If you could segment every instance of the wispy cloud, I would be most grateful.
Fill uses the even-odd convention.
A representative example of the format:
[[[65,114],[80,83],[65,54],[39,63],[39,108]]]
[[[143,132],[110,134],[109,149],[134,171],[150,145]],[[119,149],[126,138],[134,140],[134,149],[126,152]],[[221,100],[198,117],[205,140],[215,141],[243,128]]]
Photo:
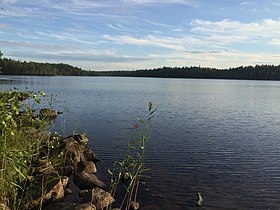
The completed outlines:
[[[51,44],[39,43],[23,41],[14,41],[4,40],[0,40],[0,46],[7,47],[24,47],[40,49],[47,49],[64,50],[72,50],[77,48],[76,46],[70,45],[57,45]]]
[[[80,43],[87,44],[91,45],[95,43],[92,42],[83,40],[77,37],[73,34],[68,33],[64,32],[58,33],[49,32],[45,32],[37,31],[36,34],[47,37],[56,39],[66,41],[68,40]]]
[[[143,22],[156,26],[165,27],[172,27],[170,25],[158,22],[150,20],[151,19],[144,19]]]
[[[195,2],[191,0],[119,0],[122,2],[130,4],[179,4],[190,5],[194,5]]]
[[[248,5],[252,5],[253,3],[248,1],[244,1],[239,4],[241,6]]]
[[[53,51],[48,50],[50,51],[46,51],[36,52],[37,51],[31,52],[31,51],[24,56],[28,58],[28,57],[39,60],[52,61],[60,62],[65,61],[72,63],[71,62],[71,61],[80,62],[86,61],[87,62],[96,62],[111,63],[115,63],[122,62],[120,63],[129,62],[141,62],[145,61],[150,60],[149,58],[145,57],[138,57],[127,55],[119,55],[108,50],[99,50],[101,51],[93,50],[63,50],[59,51],[51,50]],[[22,53],[19,51],[15,51],[11,53],[10,52],[9,56],[17,57],[18,55]]]
[[[176,28],[171,31],[176,32],[182,32],[184,30],[180,28]]]
[[[186,49],[182,46],[182,39],[178,39],[171,37],[157,37],[153,35],[149,35],[142,38],[139,38],[128,35],[113,36],[109,35],[104,35],[103,37],[105,40],[112,41],[116,43],[126,45],[126,44],[130,45],[143,46],[153,46],[171,49],[176,50],[182,50]]]

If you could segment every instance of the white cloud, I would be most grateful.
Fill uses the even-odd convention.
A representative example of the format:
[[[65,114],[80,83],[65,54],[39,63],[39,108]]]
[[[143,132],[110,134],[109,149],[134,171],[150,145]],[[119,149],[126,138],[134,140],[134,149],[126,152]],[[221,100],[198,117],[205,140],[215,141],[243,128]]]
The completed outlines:
[[[234,67],[242,65],[244,66],[260,64],[272,64],[279,65],[279,58],[280,54],[264,53],[251,53],[233,50],[220,50],[214,51],[202,50],[200,51],[196,51],[174,52],[171,54],[164,53],[160,54],[151,54],[150,57],[159,62],[163,60],[168,61],[167,63],[164,63],[164,65],[175,66],[173,65],[182,66],[198,66],[198,65],[206,67],[221,68],[227,68]]]
[[[87,44],[91,45],[95,43],[93,42],[91,42],[83,40],[77,36],[76,36],[72,33],[60,32],[62,33],[45,32],[38,31],[34,33],[38,34],[37,35],[53,38],[60,40],[66,41],[67,40],[68,40],[80,43]]]
[[[122,2],[132,4],[179,4],[190,5],[194,5],[194,1],[188,0],[121,0]]]
[[[150,20],[151,19],[144,19],[143,21],[146,23],[156,26],[165,27],[169,27],[171,26],[163,23],[162,23]]]
[[[238,5],[242,6],[247,5],[252,5],[252,2],[244,1],[245,2],[242,2]]]
[[[175,50],[181,51],[202,49],[206,50],[210,48],[215,49],[223,49],[224,47],[231,46],[234,44],[244,44],[248,45],[253,44],[269,45],[274,44],[275,46],[279,46],[278,37],[280,37],[280,20],[266,19],[258,22],[244,23],[228,20],[224,20],[215,22],[203,20],[195,20],[191,22],[191,30],[192,34],[178,36],[174,35],[160,36],[151,34],[140,37],[129,35],[104,35],[103,37],[105,40],[124,45],[124,44],[139,46],[151,46]],[[174,31],[182,31],[180,29]]]
[[[224,44],[228,44],[246,42],[269,42],[273,39],[280,36],[280,20],[266,19],[256,22],[246,23],[242,23],[238,21],[233,21],[226,19],[224,20],[215,22],[203,20],[195,20],[191,22],[192,32],[202,35],[210,40],[214,40],[219,41]]]
[[[159,47],[176,50],[185,50],[184,46],[182,46],[182,42],[183,40],[179,38],[169,37],[157,37],[153,35],[148,35],[142,38],[139,38],[128,35],[113,36],[109,35],[105,35],[102,37],[106,40],[112,41],[117,43],[120,44],[126,44],[140,46],[154,46]]]
[[[180,28],[176,28],[171,31],[176,32],[182,32],[184,30]]]
[[[276,38],[274,39],[272,39],[270,43],[272,45],[279,46],[280,48],[280,39]]]

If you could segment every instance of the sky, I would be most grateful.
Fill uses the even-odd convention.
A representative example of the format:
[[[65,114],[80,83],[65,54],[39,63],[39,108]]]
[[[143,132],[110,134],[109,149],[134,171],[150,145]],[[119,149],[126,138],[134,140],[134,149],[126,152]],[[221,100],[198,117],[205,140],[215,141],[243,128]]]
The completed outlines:
[[[156,68],[166,66],[194,66],[222,68],[262,64],[280,65],[280,0],[253,0],[249,1],[235,0],[0,0],[0,49],[5,57],[20,60],[57,63],[66,63],[88,70],[128,70]]]

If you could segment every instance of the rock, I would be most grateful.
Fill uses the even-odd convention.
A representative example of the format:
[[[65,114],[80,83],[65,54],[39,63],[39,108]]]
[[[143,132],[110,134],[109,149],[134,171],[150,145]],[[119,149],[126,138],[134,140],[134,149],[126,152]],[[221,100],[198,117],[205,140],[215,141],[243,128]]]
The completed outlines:
[[[114,199],[109,192],[105,192],[105,191],[99,188],[94,188],[90,190],[83,190],[80,192],[81,202],[83,203],[92,202],[96,207],[96,209],[103,209],[108,206],[114,202]]]
[[[44,174],[56,173],[56,171],[52,165],[51,161],[47,160],[41,160],[40,159],[39,164],[36,170],[37,173]]]
[[[88,144],[89,140],[85,134],[76,134],[71,137],[75,138],[73,139],[79,143],[86,145]]]
[[[29,203],[27,208],[30,209],[38,207],[42,203],[50,202],[54,202],[62,200],[64,197],[64,187],[59,175],[56,173],[51,173],[47,174],[41,174],[36,176],[35,179],[35,183],[39,183],[38,186],[34,186],[36,187],[32,193],[31,191],[32,202]],[[44,188],[43,188],[45,192],[46,193],[42,194],[42,186],[44,186]]]
[[[73,194],[73,191],[71,189],[67,188],[64,189],[64,193],[65,195],[69,195]]]
[[[53,203],[48,206],[45,208],[43,209],[46,210],[96,210],[96,207],[91,203],[79,204],[63,202],[59,202],[61,203]]]
[[[0,203],[0,210],[10,210],[10,208],[5,205],[6,204]]]
[[[94,187],[98,187],[102,188],[105,187],[105,184],[97,178],[97,176],[93,174],[88,173],[83,171],[84,172],[79,173],[75,175],[73,180],[76,185],[81,189],[90,189]]]
[[[74,172],[74,168],[71,166],[65,166],[61,169],[64,171],[61,171],[61,175],[62,174],[65,176],[70,177]]]
[[[98,163],[96,162],[100,161],[95,154],[90,148],[86,147],[83,151],[81,157],[82,160],[93,161],[91,162]]]
[[[80,205],[79,205],[75,207],[75,210],[96,210],[96,207],[91,203],[85,203]]]
[[[61,181],[63,185],[64,188],[66,188],[67,184],[68,186],[69,178],[67,176],[63,176],[62,178],[61,176]]]
[[[70,138],[62,140],[66,143],[65,149],[67,150],[65,151],[66,157],[66,165],[69,166],[76,166],[79,161],[80,163],[81,157],[81,147],[72,137]]]
[[[62,112],[59,112],[55,110],[53,110],[49,108],[44,108],[39,111],[39,115],[42,117],[46,117],[50,119],[54,119],[59,115],[57,114],[62,114]]]
[[[76,203],[60,202],[55,202],[57,203],[52,203],[48,205],[48,206],[43,209],[45,210],[74,210],[77,205]]]
[[[91,161],[89,161],[83,160],[85,161],[80,161],[77,166],[77,171],[80,172],[84,171],[84,172],[92,174],[95,174],[97,171],[96,165]]]
[[[43,197],[45,201],[58,201],[63,199],[64,195],[64,186],[60,177],[57,173],[52,173],[45,175],[41,182],[45,185],[45,189],[47,193]]]

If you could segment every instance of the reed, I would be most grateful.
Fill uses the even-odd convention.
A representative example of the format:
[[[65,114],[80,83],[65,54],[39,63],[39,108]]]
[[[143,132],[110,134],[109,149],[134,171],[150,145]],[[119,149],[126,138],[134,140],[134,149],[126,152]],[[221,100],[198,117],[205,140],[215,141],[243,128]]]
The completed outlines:
[[[145,161],[144,161],[146,146],[147,141],[150,140],[150,133],[152,126],[152,119],[155,117],[158,106],[154,108],[150,101],[148,104],[148,116],[146,120],[138,119],[139,123],[134,127],[136,134],[133,138],[129,140],[127,150],[123,160],[121,161],[115,161],[112,169],[108,169],[108,172],[111,176],[110,187],[109,191],[113,197],[116,195],[117,191],[120,187],[124,187],[126,192],[122,198],[120,209],[126,209],[124,210],[133,209],[139,209],[139,204],[137,201],[137,197],[139,188],[140,180],[144,178],[144,173],[149,169],[145,167]],[[107,208],[112,210],[112,205]]]

